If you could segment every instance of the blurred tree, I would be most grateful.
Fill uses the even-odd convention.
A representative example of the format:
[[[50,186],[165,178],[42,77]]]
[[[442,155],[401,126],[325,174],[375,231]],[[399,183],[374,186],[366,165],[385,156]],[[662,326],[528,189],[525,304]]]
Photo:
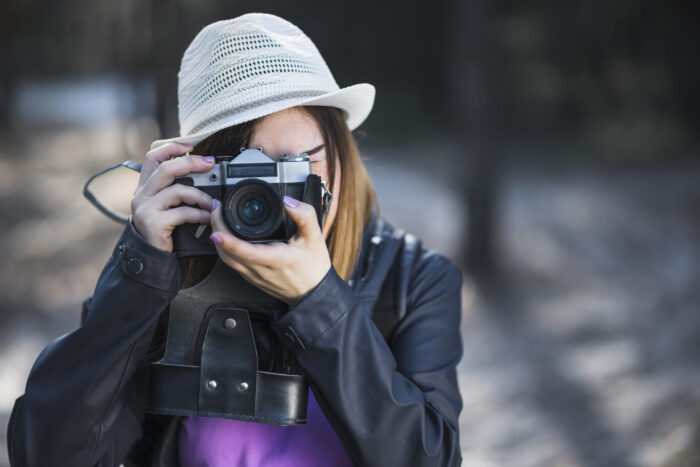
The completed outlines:
[[[470,229],[463,257],[474,270],[488,270],[492,263],[496,194],[508,144],[531,142],[530,150],[518,150],[518,160],[540,157],[548,152],[564,164],[576,157],[594,164],[604,160],[627,164],[643,161],[660,164],[695,154],[700,139],[700,66],[695,57],[700,31],[695,22],[698,5],[688,2],[574,0],[564,3],[551,0],[527,0],[520,2],[489,2],[485,0],[439,0],[429,3],[407,0],[400,5],[387,1],[365,0],[332,3],[320,0],[297,3],[274,0],[219,2],[212,0],[63,0],[55,2],[18,0],[0,3],[0,119],[8,121],[16,84],[27,78],[55,79],[112,74],[131,82],[147,81],[155,91],[155,106],[146,105],[145,98],[136,113],[154,112],[164,136],[177,134],[177,74],[180,58],[190,40],[206,23],[252,11],[264,11],[281,15],[301,27],[314,39],[342,86],[363,81],[375,83],[378,91],[375,108],[363,131],[380,136],[371,141],[411,140],[426,135],[441,135],[449,128],[465,149],[465,197],[469,209]]]
[[[150,52],[151,58],[149,68],[155,84],[156,100],[155,117],[163,135],[173,135],[178,134],[178,115],[177,102],[175,98],[177,91],[177,73],[181,56],[184,50],[180,50],[182,46],[183,15],[180,7],[180,3],[163,0],[151,0],[150,4],[151,10],[150,15],[151,21],[150,26],[152,37],[150,44]]]
[[[493,140],[496,131],[493,108],[494,100],[492,84],[493,64],[496,52],[491,36],[491,6],[489,0],[453,0],[450,28],[452,33],[450,56],[447,64],[448,73],[452,78],[452,104],[449,108],[453,123],[451,127],[461,142],[464,172],[464,181],[461,185],[466,202],[468,229],[461,260],[476,276],[490,273],[493,267],[494,213],[494,208],[500,162]]]

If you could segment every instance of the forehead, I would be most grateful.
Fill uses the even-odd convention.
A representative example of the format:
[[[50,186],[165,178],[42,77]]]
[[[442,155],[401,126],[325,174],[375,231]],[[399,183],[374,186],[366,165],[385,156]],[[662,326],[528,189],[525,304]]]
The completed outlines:
[[[323,143],[323,136],[314,119],[303,110],[294,108],[284,110],[265,117],[255,126],[249,146],[254,147],[262,147],[264,152],[274,159],[278,158],[287,153],[297,153],[307,151]]]

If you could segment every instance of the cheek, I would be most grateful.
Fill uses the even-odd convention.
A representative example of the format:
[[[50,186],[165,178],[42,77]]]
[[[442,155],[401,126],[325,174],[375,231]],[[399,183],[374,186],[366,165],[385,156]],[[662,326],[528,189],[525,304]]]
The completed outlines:
[[[330,183],[329,176],[329,172],[327,164],[324,162],[313,163],[311,169],[312,173],[319,176],[328,184]]]

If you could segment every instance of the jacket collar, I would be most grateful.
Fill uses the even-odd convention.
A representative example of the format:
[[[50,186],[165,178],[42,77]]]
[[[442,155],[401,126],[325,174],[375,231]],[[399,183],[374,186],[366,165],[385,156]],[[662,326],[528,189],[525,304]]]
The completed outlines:
[[[395,228],[380,216],[373,214],[363,231],[360,256],[347,284],[353,288],[358,295],[369,296],[376,296],[379,291],[400,247],[403,231]]]

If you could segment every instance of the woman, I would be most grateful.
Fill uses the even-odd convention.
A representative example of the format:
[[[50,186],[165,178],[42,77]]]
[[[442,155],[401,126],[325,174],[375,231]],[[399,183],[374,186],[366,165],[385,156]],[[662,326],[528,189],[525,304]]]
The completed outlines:
[[[368,116],[375,92],[367,83],[339,89],[317,49],[298,28],[273,15],[251,14],[205,27],[183,55],[178,88],[181,137],[156,142],[146,156],[132,204],[132,217],[101,275],[92,298],[85,300],[81,327],[51,343],[38,358],[29,377],[25,393],[16,403],[9,424],[8,443],[12,465],[210,465],[459,465],[460,459],[457,419],[461,408],[455,369],[460,357],[460,273],[445,258],[423,249],[418,241],[377,217],[373,191],[350,132]],[[172,231],[183,223],[210,224],[219,262],[238,272],[248,282],[288,305],[286,312],[271,323],[272,330],[295,357],[310,385],[308,422],[305,426],[285,427],[205,417],[146,416],[147,365],[162,342],[161,325],[179,291],[206,281],[214,264],[203,257],[182,262],[173,251]],[[217,155],[234,154],[242,147],[260,147],[274,160],[287,153],[309,153],[313,172],[329,182],[335,197],[321,231],[313,207],[285,196],[285,210],[299,229],[289,241],[253,245],[233,235],[224,224],[220,203],[195,188],[173,183],[175,176],[211,170]]]

